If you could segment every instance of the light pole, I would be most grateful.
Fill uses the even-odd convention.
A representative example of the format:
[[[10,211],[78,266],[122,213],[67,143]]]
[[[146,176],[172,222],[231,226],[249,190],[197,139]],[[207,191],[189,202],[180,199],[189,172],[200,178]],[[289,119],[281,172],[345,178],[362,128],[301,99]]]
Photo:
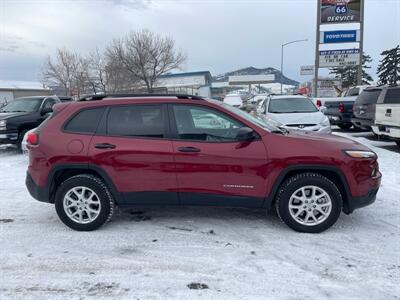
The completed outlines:
[[[283,62],[284,46],[288,46],[287,45],[299,42],[304,42],[309,40],[307,39],[303,39],[299,40],[296,40],[285,43],[281,45],[281,70],[280,68],[281,75],[283,78]],[[281,78],[280,88],[281,92],[281,94],[283,93],[282,78]]]

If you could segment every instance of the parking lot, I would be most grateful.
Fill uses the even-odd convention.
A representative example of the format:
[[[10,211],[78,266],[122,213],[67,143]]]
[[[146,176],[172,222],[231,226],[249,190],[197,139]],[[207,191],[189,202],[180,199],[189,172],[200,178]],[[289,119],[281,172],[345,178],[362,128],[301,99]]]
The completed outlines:
[[[120,299],[186,299],[190,298],[219,299],[318,299],[325,298],[346,299],[353,298],[397,299],[400,294],[399,282],[400,278],[400,220],[399,216],[400,172],[400,153],[394,142],[376,140],[371,133],[334,130],[335,134],[344,135],[357,140],[369,146],[378,154],[381,171],[383,175],[382,185],[375,203],[348,216],[343,214],[331,229],[321,234],[302,234],[294,232],[281,223],[275,214],[265,215],[264,211],[227,208],[184,207],[139,207],[134,210],[117,214],[109,224],[94,232],[77,232],[68,228],[60,222],[52,205],[38,202],[30,197],[24,185],[27,158],[12,148],[3,147],[0,151],[0,275],[0,298],[15,299],[102,299],[113,297]]]

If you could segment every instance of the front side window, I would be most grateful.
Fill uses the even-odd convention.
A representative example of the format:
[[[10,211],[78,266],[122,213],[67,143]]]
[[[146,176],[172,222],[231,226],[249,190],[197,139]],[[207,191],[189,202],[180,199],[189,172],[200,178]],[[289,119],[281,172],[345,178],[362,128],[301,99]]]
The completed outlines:
[[[215,110],[206,108],[205,107],[185,105],[175,105],[173,109],[175,117],[177,131],[180,139],[213,142],[220,142],[235,141],[239,129],[244,126],[244,125],[228,116]]]
[[[51,110],[54,105],[57,102],[54,99],[50,98],[51,99],[47,99],[43,105],[42,109],[45,110]]]
[[[161,105],[130,105],[128,106],[117,106],[111,107],[107,119],[107,134],[112,136],[135,137],[165,138],[165,131],[164,120]]]

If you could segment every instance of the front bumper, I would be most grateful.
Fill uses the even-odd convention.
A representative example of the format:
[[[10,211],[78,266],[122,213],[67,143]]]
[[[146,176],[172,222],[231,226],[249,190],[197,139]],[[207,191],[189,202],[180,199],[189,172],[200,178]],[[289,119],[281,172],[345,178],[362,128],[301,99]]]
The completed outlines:
[[[49,192],[47,187],[41,187],[36,184],[33,180],[29,173],[27,171],[25,183],[28,190],[31,196],[37,200],[43,202],[50,203],[50,201]]]
[[[0,131],[0,144],[16,144],[18,141],[18,132],[9,132],[3,133],[5,132]]]
[[[381,182],[382,174],[378,171],[375,177],[371,177],[368,181],[369,187],[370,185],[370,190],[365,194],[361,196],[353,196],[349,197],[347,201],[344,204],[343,210],[345,214],[350,214],[356,209],[364,207],[369,205],[375,202],[378,191],[381,184]]]

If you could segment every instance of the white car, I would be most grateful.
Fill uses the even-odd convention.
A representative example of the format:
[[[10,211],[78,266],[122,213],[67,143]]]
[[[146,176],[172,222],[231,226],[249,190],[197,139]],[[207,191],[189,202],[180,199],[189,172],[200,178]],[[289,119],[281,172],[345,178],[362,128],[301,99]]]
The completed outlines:
[[[263,117],[281,127],[288,129],[295,129],[309,131],[314,131],[324,133],[331,133],[331,129],[329,119],[316,107],[311,99],[300,95],[283,95],[275,96],[273,95],[261,102],[257,108],[257,114],[262,117]]]
[[[240,95],[241,94],[227,94],[223,100],[223,102],[230,105],[238,108],[242,108],[243,104],[243,101]]]

